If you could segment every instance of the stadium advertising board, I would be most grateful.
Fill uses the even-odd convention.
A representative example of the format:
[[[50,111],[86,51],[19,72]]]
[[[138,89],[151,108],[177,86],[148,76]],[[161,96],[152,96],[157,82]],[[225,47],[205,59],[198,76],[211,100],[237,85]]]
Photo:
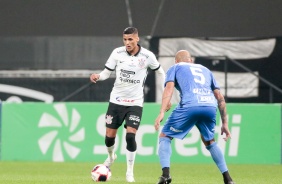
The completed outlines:
[[[2,107],[1,154],[1,160],[46,161],[62,162],[67,161],[80,161],[103,162],[107,153],[104,145],[105,119],[105,114],[108,103],[22,103],[18,104],[4,103]],[[228,113],[229,125],[232,135],[232,139],[225,143],[220,134],[220,120],[219,113],[217,116],[216,139],[224,153],[228,163],[240,163],[281,164],[281,105],[251,104],[228,104]],[[159,111],[160,105],[152,103],[145,103],[142,120],[136,139],[138,147],[136,158],[136,162],[158,162],[157,152],[158,148],[158,133],[154,128],[154,121]],[[212,163],[212,159],[202,143],[197,129],[193,128],[191,132],[182,140],[173,140],[172,147],[173,154],[171,160],[172,162],[191,163]],[[116,152],[118,156],[117,162],[124,162],[126,149],[125,133],[125,129],[121,128],[118,132],[116,139],[117,148]],[[166,113],[166,119],[170,113]]]

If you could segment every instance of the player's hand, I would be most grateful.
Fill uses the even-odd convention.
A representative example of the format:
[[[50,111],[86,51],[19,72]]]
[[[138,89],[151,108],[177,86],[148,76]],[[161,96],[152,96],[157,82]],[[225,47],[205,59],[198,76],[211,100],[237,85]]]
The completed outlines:
[[[226,136],[227,137],[222,138],[226,141],[230,138],[231,140],[231,133],[230,132],[227,124],[223,124],[221,128],[221,134],[222,136],[224,132]]]
[[[91,74],[90,79],[91,82],[96,83],[100,76],[99,74]]]
[[[161,112],[158,116],[155,121],[155,125],[153,126],[155,126],[155,130],[158,130],[160,126],[160,122],[162,121],[164,116],[164,112]]]

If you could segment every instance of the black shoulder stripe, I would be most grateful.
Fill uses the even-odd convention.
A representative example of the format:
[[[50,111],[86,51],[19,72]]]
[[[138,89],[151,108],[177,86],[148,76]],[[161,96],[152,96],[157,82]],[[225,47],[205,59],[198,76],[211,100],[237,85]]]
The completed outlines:
[[[160,68],[160,64],[156,69],[152,69],[152,71],[155,71],[159,69]]]
[[[106,66],[105,67],[105,68],[111,71],[114,71],[114,69],[111,69]]]

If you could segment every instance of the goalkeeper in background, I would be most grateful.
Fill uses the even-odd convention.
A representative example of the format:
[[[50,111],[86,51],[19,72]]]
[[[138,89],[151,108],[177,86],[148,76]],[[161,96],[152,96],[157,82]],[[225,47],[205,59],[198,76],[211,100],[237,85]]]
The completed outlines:
[[[211,71],[205,67],[199,64],[194,64],[189,52],[185,50],[181,50],[176,53],[175,60],[175,64],[166,72],[165,87],[162,98],[162,103],[159,115],[158,116],[155,121],[155,129],[158,130],[165,113],[170,105],[170,101],[175,87],[180,93],[181,98],[179,103],[168,118],[159,136],[159,157],[162,168],[162,175],[159,179],[158,184],[166,184],[171,183],[172,179],[170,175],[171,140],[174,138],[183,139],[189,132],[193,126],[196,126],[200,132],[202,140],[218,168],[223,176],[224,184],[234,184],[228,170],[224,156],[221,150],[215,141],[214,136],[216,121],[216,112],[218,107],[222,121],[221,134],[225,133],[224,141],[227,141],[231,136],[228,126],[226,111],[226,105],[224,97],[221,93]]]

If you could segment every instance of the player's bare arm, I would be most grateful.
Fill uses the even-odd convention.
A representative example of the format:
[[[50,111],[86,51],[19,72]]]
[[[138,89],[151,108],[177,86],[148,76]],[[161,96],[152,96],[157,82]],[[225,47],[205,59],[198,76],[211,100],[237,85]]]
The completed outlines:
[[[161,84],[163,84],[164,84],[165,78],[165,73],[162,67],[161,67],[157,70],[155,70],[156,73],[159,77],[160,82],[161,80]],[[171,103],[169,101],[168,107],[167,105],[166,111],[169,111],[171,107]],[[162,91],[161,92],[162,94],[164,92],[164,88],[163,85],[162,85],[160,89],[158,89]]]
[[[217,90],[214,90],[214,95],[217,100],[218,104],[218,109],[219,109],[222,121],[223,124],[227,123],[227,116],[226,109],[226,105],[224,97],[221,93],[219,89],[215,89]]]
[[[161,108],[160,113],[163,112],[165,112],[169,110],[171,106],[171,103],[170,102],[173,94],[174,86],[174,82],[168,82],[166,85],[166,86],[163,93],[162,100],[162,104]]]
[[[164,113],[170,109],[171,105],[170,101],[173,93],[174,87],[174,82],[168,82],[166,85],[166,86],[163,93],[162,99],[162,103],[159,115],[158,116],[155,121],[155,129],[158,130],[160,126],[160,122],[163,120],[164,114]]]
[[[214,95],[218,102],[218,107],[220,114],[222,122],[221,133],[222,136],[224,132],[227,135],[225,136],[227,137],[223,138],[225,141],[229,140],[227,139],[232,137],[231,136],[228,126],[227,115],[226,109],[226,105],[225,100],[223,95],[221,94],[219,89],[215,89],[217,90],[214,90]]]

